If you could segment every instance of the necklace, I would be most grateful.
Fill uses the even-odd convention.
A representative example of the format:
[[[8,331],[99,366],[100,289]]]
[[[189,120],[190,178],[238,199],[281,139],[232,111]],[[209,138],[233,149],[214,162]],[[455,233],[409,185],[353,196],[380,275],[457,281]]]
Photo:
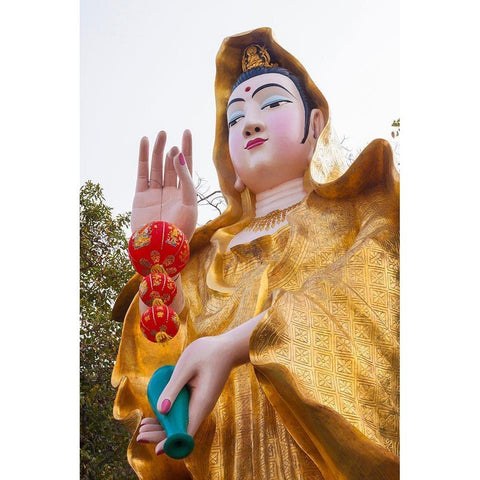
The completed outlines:
[[[301,203],[301,201],[284,209],[278,209],[271,212],[262,217],[257,217],[252,220],[249,225],[246,226],[244,230],[256,232],[269,229],[275,226],[284,221],[288,212],[289,212]]]

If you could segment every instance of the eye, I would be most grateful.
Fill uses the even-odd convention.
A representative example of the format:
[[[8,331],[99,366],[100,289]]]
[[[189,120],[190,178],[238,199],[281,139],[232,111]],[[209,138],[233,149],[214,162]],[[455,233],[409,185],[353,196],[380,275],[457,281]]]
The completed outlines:
[[[275,96],[268,99],[262,104],[261,109],[263,110],[267,108],[273,109],[283,104],[288,103],[292,103],[292,101],[286,98],[282,97]]]
[[[233,114],[228,122],[228,126],[229,128],[235,125],[240,119],[244,117],[244,114],[239,112],[234,114]]]

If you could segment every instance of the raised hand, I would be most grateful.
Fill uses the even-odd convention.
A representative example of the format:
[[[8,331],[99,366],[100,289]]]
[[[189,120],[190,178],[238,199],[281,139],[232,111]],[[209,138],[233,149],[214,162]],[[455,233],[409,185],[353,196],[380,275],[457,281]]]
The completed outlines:
[[[192,237],[195,229],[198,214],[195,188],[192,179],[192,139],[190,130],[185,130],[182,139],[182,152],[176,147],[172,147],[166,155],[163,162],[167,134],[163,131],[159,132],[153,149],[151,163],[149,171],[149,143],[146,137],[142,138],[140,144],[137,183],[132,209],[131,224],[132,232],[136,230],[145,224],[154,221],[166,221],[174,224],[185,233],[188,239]]]

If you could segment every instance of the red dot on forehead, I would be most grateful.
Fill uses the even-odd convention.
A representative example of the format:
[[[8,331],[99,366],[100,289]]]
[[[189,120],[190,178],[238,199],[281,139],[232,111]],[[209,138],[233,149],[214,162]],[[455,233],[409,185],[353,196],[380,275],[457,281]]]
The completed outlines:
[[[245,93],[246,92],[250,91],[251,87],[249,86],[248,85],[245,89]]]

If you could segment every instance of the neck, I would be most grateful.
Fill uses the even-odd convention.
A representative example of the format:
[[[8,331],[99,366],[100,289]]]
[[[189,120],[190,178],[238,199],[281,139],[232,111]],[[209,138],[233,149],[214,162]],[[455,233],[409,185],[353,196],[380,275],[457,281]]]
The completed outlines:
[[[283,183],[271,189],[265,191],[256,195],[256,217],[262,217],[275,210],[282,210],[303,200],[307,194],[303,185],[303,176]]]

